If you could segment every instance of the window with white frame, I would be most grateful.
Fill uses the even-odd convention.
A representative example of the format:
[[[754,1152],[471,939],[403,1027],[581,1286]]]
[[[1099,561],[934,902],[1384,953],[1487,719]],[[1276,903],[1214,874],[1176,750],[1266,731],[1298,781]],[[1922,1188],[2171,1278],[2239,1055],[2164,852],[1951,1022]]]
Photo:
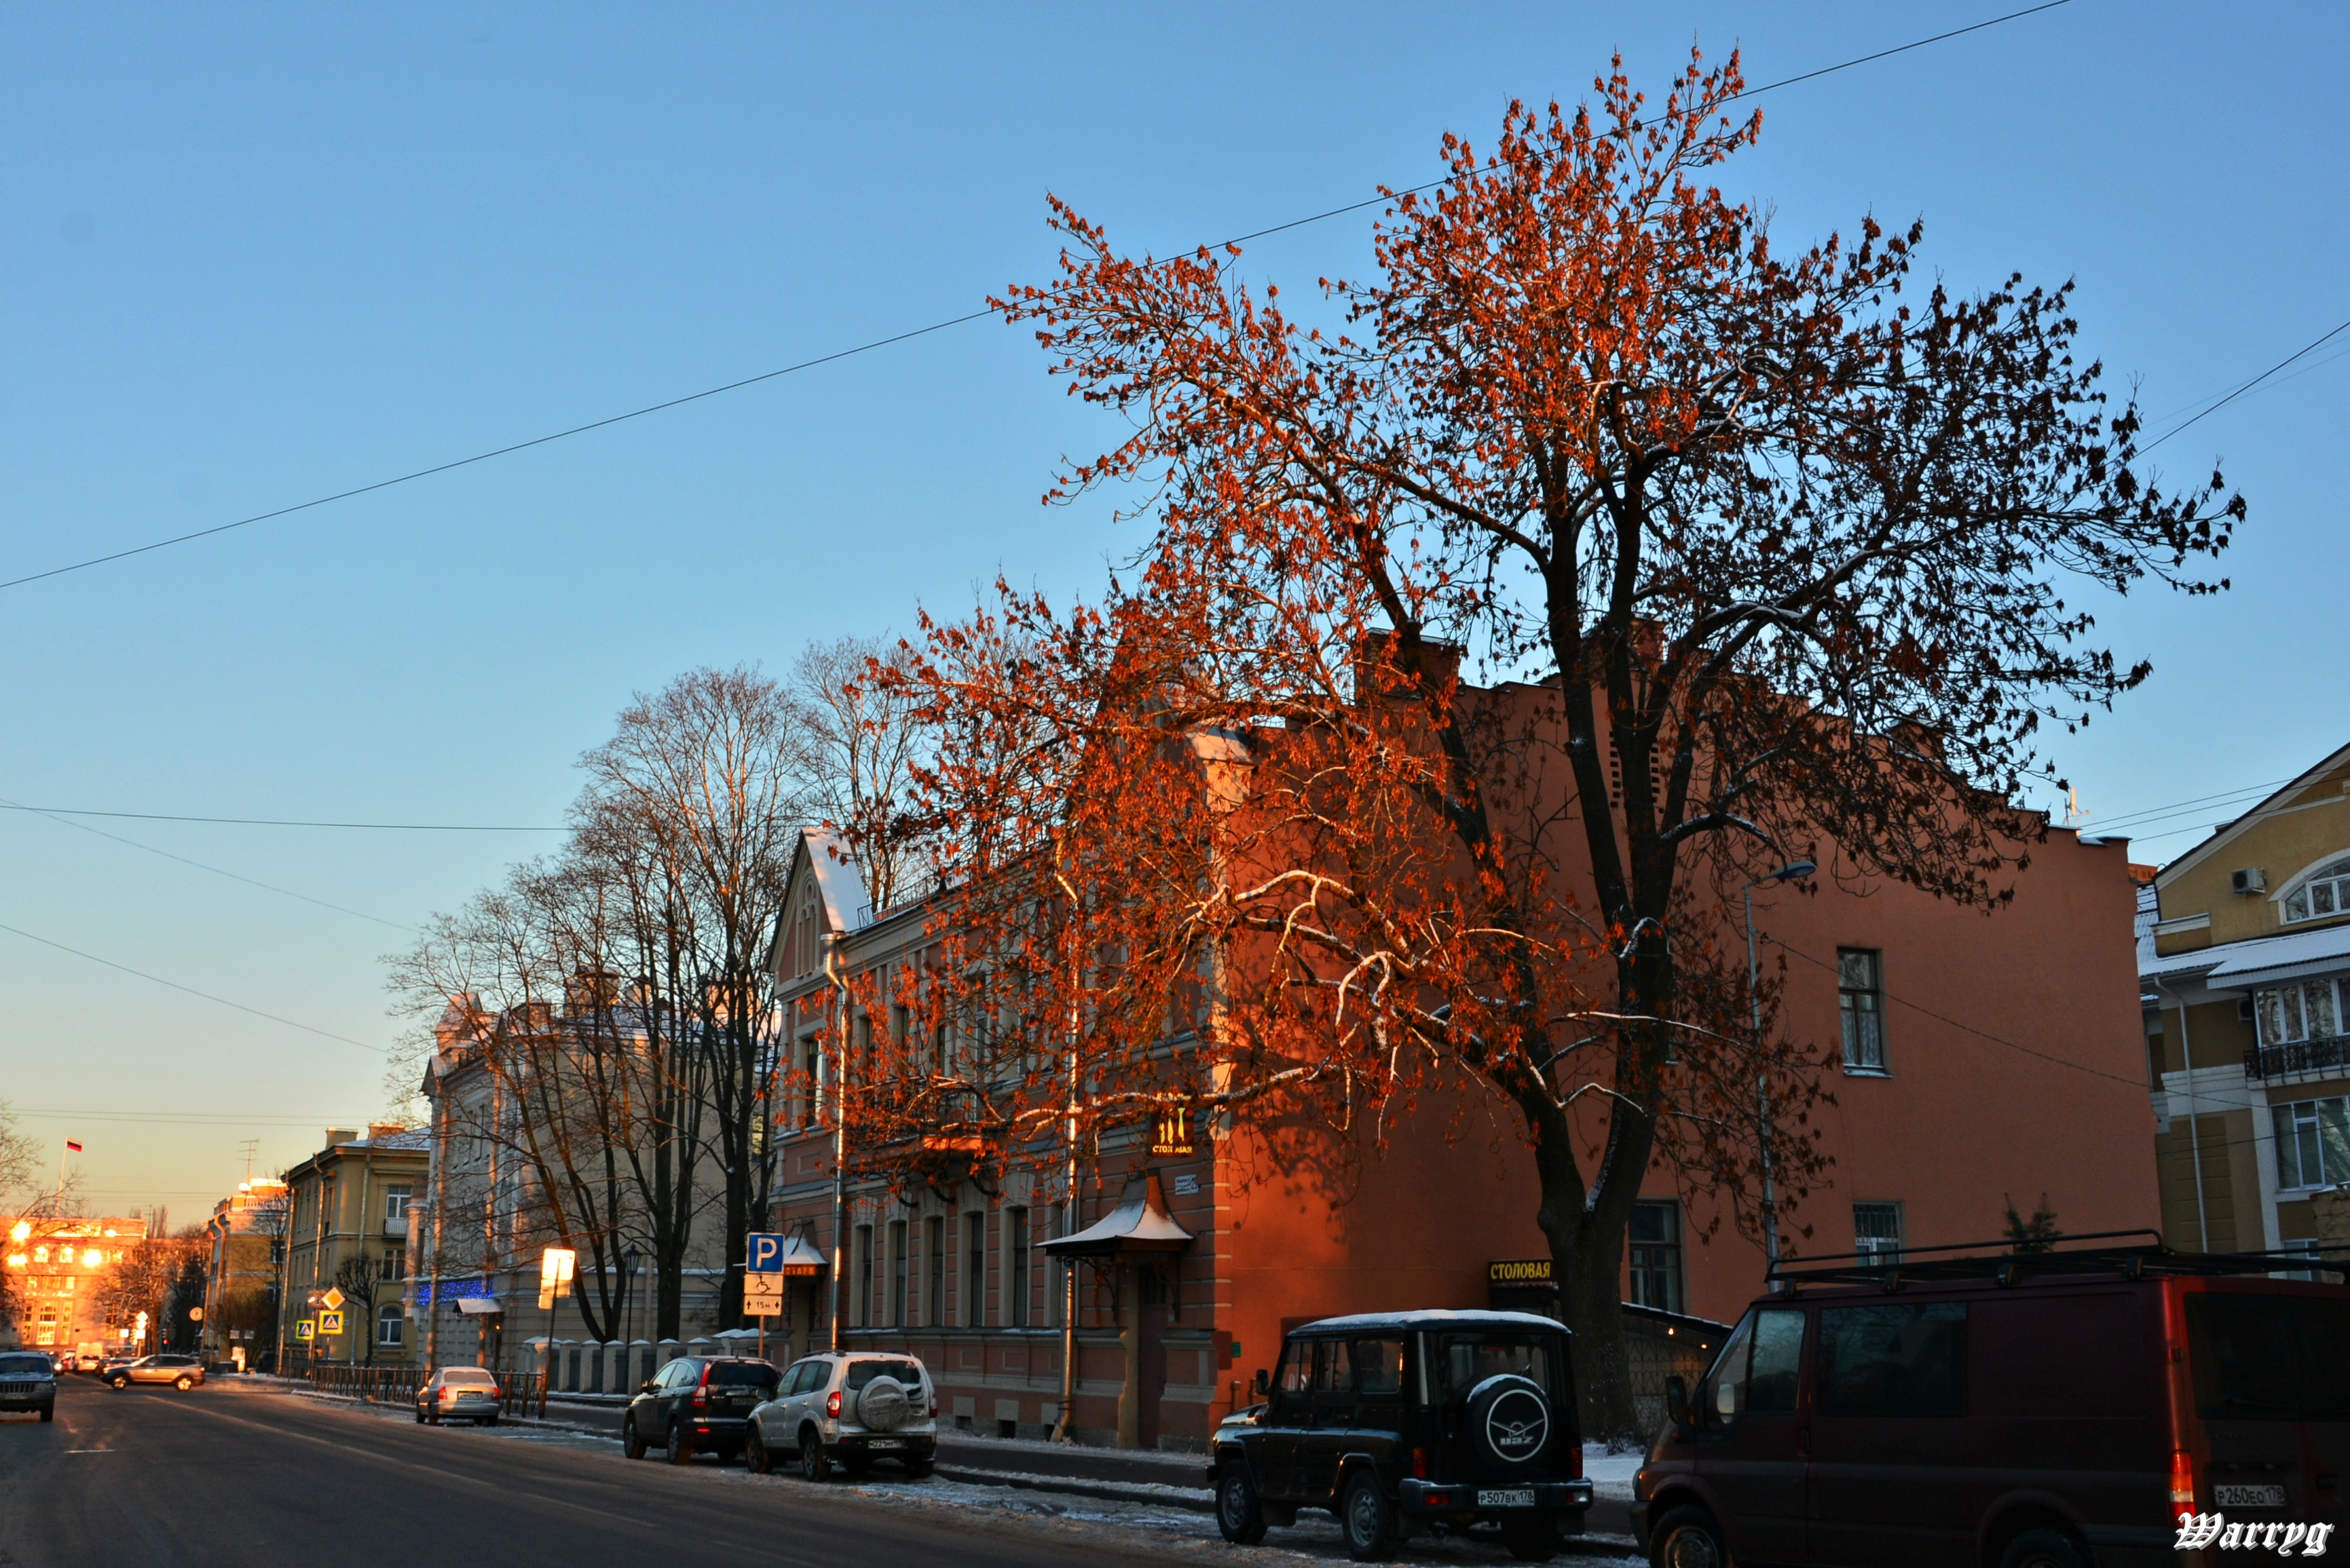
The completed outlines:
[[[2279,1190],[2324,1188],[2350,1180],[2350,1104],[2342,1096],[2278,1104],[2272,1106],[2275,1141]]]
[[[2339,991],[2344,982],[2330,978],[2305,981],[2255,992],[2254,1004],[2260,1044],[2265,1046],[2331,1038],[2340,1033],[2341,1011]]]
[[[2284,895],[2282,903],[2282,919],[2289,923],[2350,912],[2350,856],[2345,856],[2319,867]]]
[[[401,1307],[396,1304],[388,1304],[379,1309],[377,1325],[377,1343],[380,1346],[397,1347],[403,1343],[404,1325]]]

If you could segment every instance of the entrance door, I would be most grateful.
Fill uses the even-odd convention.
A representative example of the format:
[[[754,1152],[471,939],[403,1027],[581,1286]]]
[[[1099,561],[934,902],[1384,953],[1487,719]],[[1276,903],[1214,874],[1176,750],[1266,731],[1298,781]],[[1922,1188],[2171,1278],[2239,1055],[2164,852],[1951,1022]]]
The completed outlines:
[[[1799,1563],[1807,1561],[1804,1509],[1808,1466],[1799,1409],[1800,1376],[1808,1315],[1804,1308],[1768,1306],[1750,1311],[1699,1389],[1700,1419],[1710,1438],[1698,1456],[1696,1469],[1717,1500],[1732,1556],[1739,1563]]]

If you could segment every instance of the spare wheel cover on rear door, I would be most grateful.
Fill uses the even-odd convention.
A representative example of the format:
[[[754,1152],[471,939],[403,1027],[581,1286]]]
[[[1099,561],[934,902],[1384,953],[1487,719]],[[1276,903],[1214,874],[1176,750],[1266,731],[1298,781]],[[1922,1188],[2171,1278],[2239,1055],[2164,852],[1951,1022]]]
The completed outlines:
[[[1518,1374],[1498,1374],[1479,1383],[1469,1395],[1467,1434],[1471,1449],[1480,1459],[1502,1472],[1521,1472],[1544,1453],[1550,1440],[1555,1417],[1547,1396],[1538,1384]]]
[[[870,1430],[892,1431],[908,1421],[912,1407],[906,1387],[895,1378],[882,1376],[874,1377],[858,1396],[857,1410],[859,1422]]]

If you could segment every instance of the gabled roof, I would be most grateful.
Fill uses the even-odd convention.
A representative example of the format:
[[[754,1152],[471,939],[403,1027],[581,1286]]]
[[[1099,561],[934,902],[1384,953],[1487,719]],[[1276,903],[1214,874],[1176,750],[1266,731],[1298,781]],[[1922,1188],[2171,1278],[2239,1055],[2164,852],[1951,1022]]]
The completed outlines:
[[[816,883],[833,929],[845,933],[859,929],[872,921],[873,912],[852,850],[841,836],[827,827],[811,826],[802,828],[802,852]]]
[[[2265,818],[2304,802],[2299,797],[2350,760],[2350,746],[2342,747],[2297,776],[2249,810],[2160,869],[2155,884],[2162,888],[2245,834]]]

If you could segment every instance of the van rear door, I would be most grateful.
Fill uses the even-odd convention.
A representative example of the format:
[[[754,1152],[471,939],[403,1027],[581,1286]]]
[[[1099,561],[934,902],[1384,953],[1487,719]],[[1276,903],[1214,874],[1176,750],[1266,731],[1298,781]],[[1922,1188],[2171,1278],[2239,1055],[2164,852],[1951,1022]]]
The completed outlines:
[[[2258,1280],[2210,1282],[2187,1290],[2184,1300],[2189,1388],[2201,1441],[2189,1444],[2197,1459],[2196,1494],[2199,1508],[2248,1522],[2345,1522],[2344,1476],[2350,1471],[2350,1290]]]

